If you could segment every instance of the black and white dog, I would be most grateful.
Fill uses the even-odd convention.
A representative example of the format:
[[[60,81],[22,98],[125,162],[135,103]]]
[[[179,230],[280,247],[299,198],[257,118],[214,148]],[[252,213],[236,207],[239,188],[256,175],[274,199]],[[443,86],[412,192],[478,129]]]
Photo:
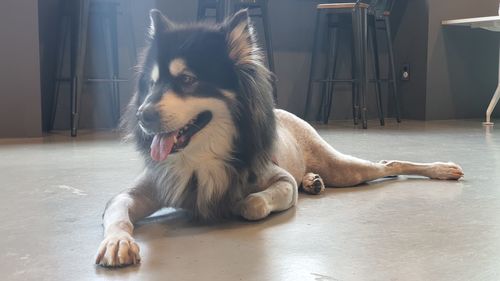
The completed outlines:
[[[261,220],[273,212],[286,210],[296,204],[298,188],[313,194],[321,193],[325,186],[351,186],[382,177],[403,174],[416,174],[438,179],[460,179],[463,175],[461,168],[453,163],[436,163],[422,164],[399,161],[385,161],[374,163],[339,153],[323,140],[309,124],[288,112],[274,109],[272,95],[272,75],[265,66],[245,9],[219,25],[200,23],[185,25],[174,24],[155,9],[151,13],[150,39],[140,66],[138,88],[123,119],[127,129],[145,160],[145,169],[132,186],[108,202],[103,216],[105,235],[97,254],[96,263],[105,266],[121,266],[140,263],[139,248],[132,236],[134,222],[165,206],[188,209],[199,219],[214,219],[238,215],[249,220]]]

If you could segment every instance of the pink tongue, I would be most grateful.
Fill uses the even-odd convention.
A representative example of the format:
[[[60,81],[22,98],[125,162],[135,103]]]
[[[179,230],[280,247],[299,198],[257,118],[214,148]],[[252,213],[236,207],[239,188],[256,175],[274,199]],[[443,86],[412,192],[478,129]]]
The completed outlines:
[[[151,158],[154,160],[158,162],[164,161],[168,156],[171,152],[174,145],[174,139],[178,132],[174,132],[168,135],[158,135],[158,134],[154,136],[151,146]]]

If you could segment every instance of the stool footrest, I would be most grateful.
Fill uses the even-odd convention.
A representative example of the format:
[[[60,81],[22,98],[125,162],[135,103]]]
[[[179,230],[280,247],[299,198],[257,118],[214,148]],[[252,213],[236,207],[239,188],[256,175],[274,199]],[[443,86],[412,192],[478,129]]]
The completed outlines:
[[[73,79],[70,78],[62,77],[60,78],[56,78],[56,81],[65,82],[69,82]]]
[[[84,82],[102,82],[106,83],[107,82],[127,82],[130,80],[117,78],[116,79],[108,78],[110,79],[103,78],[105,79],[97,78],[89,78],[84,80],[86,81]]]
[[[334,82],[338,82],[343,83],[341,82],[348,83],[352,83],[356,81],[355,79],[317,79],[319,80],[315,80],[313,81],[317,83]]]

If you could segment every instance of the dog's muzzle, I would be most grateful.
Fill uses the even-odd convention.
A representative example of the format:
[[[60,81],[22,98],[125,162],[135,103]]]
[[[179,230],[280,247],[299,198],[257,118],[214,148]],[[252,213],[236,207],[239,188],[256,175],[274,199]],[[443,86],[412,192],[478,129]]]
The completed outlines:
[[[161,131],[161,128],[160,115],[152,105],[142,105],[138,110],[136,114],[136,116],[138,119],[140,126],[145,130],[152,133]]]

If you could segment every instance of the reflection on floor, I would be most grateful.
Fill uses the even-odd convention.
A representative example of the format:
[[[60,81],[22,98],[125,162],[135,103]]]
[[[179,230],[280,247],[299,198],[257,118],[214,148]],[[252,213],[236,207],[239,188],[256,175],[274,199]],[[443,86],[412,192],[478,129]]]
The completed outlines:
[[[93,259],[102,234],[100,217],[106,200],[129,185],[141,168],[141,161],[130,144],[121,143],[115,134],[100,132],[84,132],[76,139],[69,138],[66,133],[52,134],[40,140],[0,140],[0,220],[0,269],[2,280],[275,280],[500,280],[500,130],[482,128],[480,121],[450,121],[428,122],[407,121],[399,125],[389,121],[385,129],[374,124],[367,130],[355,129],[347,121],[318,127],[320,134],[340,151],[370,160],[395,159],[418,161],[453,161],[463,166],[466,177],[460,181],[433,181],[416,177],[382,180],[354,188],[330,189],[320,196],[302,195],[297,207],[256,223],[237,221],[216,225],[202,225],[189,222],[183,212],[164,211],[162,216],[148,219],[138,225],[135,235],[140,244],[143,261],[140,266],[115,270],[102,269],[93,265]]]

